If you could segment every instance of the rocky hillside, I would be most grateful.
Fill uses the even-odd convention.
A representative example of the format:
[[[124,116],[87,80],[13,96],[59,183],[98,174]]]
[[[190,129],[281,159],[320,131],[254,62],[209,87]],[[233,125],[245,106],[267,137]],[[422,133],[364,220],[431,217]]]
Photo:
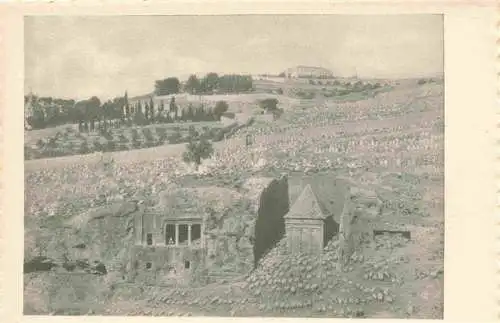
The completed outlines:
[[[53,264],[52,269],[61,272],[69,272],[86,271],[78,263],[102,263],[108,272],[118,272],[123,277],[128,270],[130,250],[133,244],[133,223],[134,215],[148,207],[163,209],[165,213],[198,211],[205,218],[209,265],[213,271],[230,272],[244,274],[254,267],[255,230],[261,204],[262,194],[266,189],[277,190],[272,186],[277,186],[282,198],[288,207],[288,187],[285,178],[284,187],[277,179],[256,177],[248,179],[239,189],[233,189],[214,186],[188,187],[180,187],[173,184],[148,200],[137,201],[124,199],[120,201],[101,201],[102,205],[98,205],[74,214],[54,212],[51,216],[27,217],[25,262],[28,263],[45,256],[45,261]],[[35,268],[28,271],[44,270]]]

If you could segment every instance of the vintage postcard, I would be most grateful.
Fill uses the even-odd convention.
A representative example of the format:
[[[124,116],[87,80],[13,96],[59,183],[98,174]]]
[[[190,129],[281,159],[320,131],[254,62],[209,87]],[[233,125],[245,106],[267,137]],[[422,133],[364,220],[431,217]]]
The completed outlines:
[[[225,2],[189,5],[180,2],[167,5],[64,6],[59,4],[5,6],[4,14],[5,84],[3,92],[4,190],[2,245],[5,258],[2,275],[17,318],[71,316],[78,321],[111,316],[159,317],[310,318],[461,319],[479,321],[496,318],[495,257],[495,110],[496,98],[495,49],[496,27],[494,6],[484,3],[461,5],[336,4],[299,4],[243,3],[238,11]]]

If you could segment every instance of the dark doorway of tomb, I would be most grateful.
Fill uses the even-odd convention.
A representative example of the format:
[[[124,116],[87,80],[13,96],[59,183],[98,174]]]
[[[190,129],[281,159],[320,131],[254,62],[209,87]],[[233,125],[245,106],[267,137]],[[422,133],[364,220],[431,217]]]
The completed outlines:
[[[289,210],[288,183],[287,178],[282,178],[281,180],[272,182],[262,193],[260,199],[260,203],[255,228],[255,240],[253,248],[254,256],[254,267],[256,267],[260,259],[264,256],[283,238],[285,231],[285,224],[284,217]]]
[[[324,248],[328,243],[334,236],[338,234],[339,230],[339,224],[334,220],[332,216],[328,216],[324,221],[324,228],[323,235],[324,235],[323,240]]]
[[[400,235],[405,238],[409,240],[411,239],[411,233],[410,231],[402,230],[374,230],[373,232],[374,236],[381,235]]]

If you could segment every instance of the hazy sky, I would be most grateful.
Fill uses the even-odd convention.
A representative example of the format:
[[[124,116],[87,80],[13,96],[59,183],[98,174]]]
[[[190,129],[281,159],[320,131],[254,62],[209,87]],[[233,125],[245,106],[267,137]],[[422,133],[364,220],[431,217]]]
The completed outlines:
[[[36,94],[61,97],[84,98],[96,95],[103,99],[123,94],[126,89],[131,96],[152,92],[155,80],[171,76],[185,77],[191,73],[204,73],[212,71],[220,73],[278,73],[289,67],[300,65],[320,66],[331,69],[338,76],[349,76],[356,73],[361,77],[414,77],[439,74],[443,73],[443,21],[440,15],[347,16],[342,15],[255,16],[120,16],[66,17],[49,16],[27,17],[25,23],[25,91],[33,90]]]

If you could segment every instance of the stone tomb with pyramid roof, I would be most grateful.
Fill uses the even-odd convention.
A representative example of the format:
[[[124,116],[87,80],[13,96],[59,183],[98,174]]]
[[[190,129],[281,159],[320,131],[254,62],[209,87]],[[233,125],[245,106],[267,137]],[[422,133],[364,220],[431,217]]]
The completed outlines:
[[[288,250],[292,253],[321,253],[323,249],[331,238],[338,233],[340,220],[344,205],[345,197],[347,193],[345,183],[340,182],[330,177],[324,178],[314,178],[310,181],[303,182],[301,186],[303,188],[300,194],[296,199],[289,211],[285,216],[285,224]]]

